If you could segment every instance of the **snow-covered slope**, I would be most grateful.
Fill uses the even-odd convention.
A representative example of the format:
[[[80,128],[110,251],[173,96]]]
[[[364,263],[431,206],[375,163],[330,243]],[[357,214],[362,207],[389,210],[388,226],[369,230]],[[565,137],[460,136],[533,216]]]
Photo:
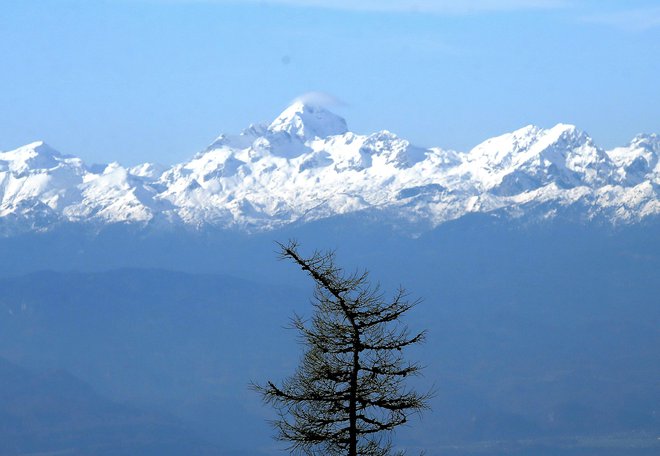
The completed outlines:
[[[532,125],[486,141],[465,153],[433,148],[419,148],[387,131],[362,136],[349,131],[344,119],[320,107],[296,102],[268,125],[253,125],[238,135],[222,135],[190,161],[169,168],[149,163],[128,169],[116,163],[94,168],[86,166],[79,158],[63,156],[40,141],[0,155],[0,225],[5,235],[23,231],[46,230],[60,224],[77,223],[100,225],[118,223],[182,225],[198,229],[208,226],[255,231],[361,211],[373,219],[418,232],[475,212],[534,220],[561,217],[584,221],[599,219],[613,224],[634,223],[660,213],[660,163],[660,138],[656,135],[639,135],[629,145],[608,151],[599,148],[587,134],[570,125],[560,124],[545,130]]]

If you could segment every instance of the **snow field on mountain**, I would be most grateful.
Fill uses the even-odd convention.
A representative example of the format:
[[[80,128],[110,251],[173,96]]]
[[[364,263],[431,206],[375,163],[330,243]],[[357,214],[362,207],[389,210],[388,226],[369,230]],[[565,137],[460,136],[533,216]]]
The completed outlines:
[[[365,211],[391,225],[402,223],[421,231],[472,213],[501,213],[513,218],[545,219],[563,215],[581,220],[603,219],[612,224],[632,223],[660,214],[658,191],[660,183],[660,138],[654,134],[637,136],[626,146],[604,151],[584,132],[571,125],[560,124],[546,130],[532,125],[485,141],[468,152],[417,147],[387,131],[362,136],[349,131],[345,120],[321,107],[295,102],[269,125],[253,125],[238,135],[223,135],[189,161],[169,167],[148,163],[128,168],[116,163],[90,168],[78,157],[64,156],[40,141],[0,154],[0,223],[11,217],[11,233],[16,231],[47,230],[58,221],[95,224],[131,223],[144,225],[159,222],[201,229],[206,226],[253,231],[266,230],[293,223]]]

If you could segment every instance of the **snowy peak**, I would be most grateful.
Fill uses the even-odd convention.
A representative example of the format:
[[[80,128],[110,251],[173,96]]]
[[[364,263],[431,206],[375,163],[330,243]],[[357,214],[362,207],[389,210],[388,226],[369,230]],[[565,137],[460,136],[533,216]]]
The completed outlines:
[[[315,140],[326,140],[334,136],[342,135],[348,132],[346,121],[337,115],[318,105],[296,101],[285,110],[269,125],[253,124],[238,135],[232,135],[222,134],[202,152],[196,155],[194,159],[200,159],[206,154],[222,149],[230,151],[244,151],[239,159],[249,161],[266,156],[276,156],[290,159],[298,157],[311,151],[310,143]]]
[[[630,143],[630,147],[641,148],[654,152],[656,155],[660,153],[660,136],[657,134],[640,134],[635,137]]]
[[[158,163],[144,163],[139,165],[132,167],[128,170],[131,175],[148,179],[157,179],[169,168],[165,166]]]
[[[608,155],[601,148],[597,147],[590,136],[572,125],[559,124],[548,131],[542,157],[554,165],[567,186],[575,186],[586,185],[594,187],[600,186],[611,180],[613,172],[613,166]]]
[[[559,124],[549,129],[543,129],[531,125],[507,134],[488,140],[474,148],[467,156],[468,167],[483,187],[501,195],[511,195],[554,183],[563,188],[571,188],[584,185],[593,186],[601,185],[612,177],[612,164],[606,153],[595,145],[589,136],[572,125]]]
[[[39,140],[22,146],[14,150],[7,152],[0,152],[0,154],[6,155],[8,154],[12,156],[19,157],[25,155],[45,155],[60,156],[61,154],[43,141]]]
[[[127,169],[116,163],[87,167],[79,158],[62,155],[40,141],[0,155],[0,234],[50,228],[62,223],[81,223],[101,226],[118,223],[158,227],[178,225],[197,230],[207,227],[258,231],[361,211],[370,219],[415,234],[471,213],[492,213],[502,217],[544,220],[554,217],[571,217],[585,222],[596,218],[612,223],[634,223],[649,217],[660,216],[660,165],[658,159],[660,143],[657,135],[639,135],[629,145],[605,152],[587,134],[572,125],[560,124],[546,129],[531,125],[485,141],[466,153],[419,147],[385,130],[367,136],[348,132],[344,119],[319,106],[298,101],[290,106],[269,125],[254,125],[237,135],[222,134],[206,149],[187,162],[168,167],[147,163]]]
[[[469,160],[479,164],[483,167],[492,170],[503,170],[520,165],[531,160],[535,160],[541,157],[556,164],[564,164],[569,154],[573,153],[586,145],[592,145],[591,138],[573,125],[559,124],[549,129],[542,129],[536,126],[530,125],[515,131],[488,140],[475,147],[469,154]]]
[[[270,125],[268,129],[271,133],[285,132],[292,136],[297,137],[304,141],[311,140],[317,138],[323,139],[331,136],[345,134],[348,130],[346,121],[342,118],[320,106],[296,101],[280,114]]]
[[[608,152],[609,157],[618,169],[617,171],[621,179],[630,185],[634,184],[638,184],[648,179],[656,183],[660,182],[660,137],[656,134],[643,134],[635,137],[628,146],[616,148]]]
[[[0,152],[0,170],[6,170],[14,173],[21,174],[31,170],[46,169],[52,169],[58,166],[64,161],[64,157],[57,151],[42,141],[37,141],[8,152]]]

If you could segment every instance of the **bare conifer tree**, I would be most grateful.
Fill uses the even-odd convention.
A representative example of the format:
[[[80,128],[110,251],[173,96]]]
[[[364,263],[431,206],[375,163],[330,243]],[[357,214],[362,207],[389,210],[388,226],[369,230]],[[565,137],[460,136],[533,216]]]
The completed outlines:
[[[292,326],[300,332],[305,351],[299,369],[279,387],[269,381],[266,386],[255,386],[266,402],[277,408],[279,418],[274,422],[280,440],[289,442],[291,453],[310,455],[386,456],[392,454],[390,431],[407,422],[410,415],[427,408],[428,394],[419,394],[405,385],[406,377],[420,373],[420,365],[404,360],[402,350],[423,340],[425,332],[412,334],[400,321],[401,316],[417,304],[408,300],[402,288],[388,301],[376,286],[369,285],[368,272],[347,274],[335,265],[333,253],[316,252],[308,258],[300,256],[296,241],[281,246],[281,258],[293,261],[316,282],[313,299],[314,313],[309,321],[295,315]]]

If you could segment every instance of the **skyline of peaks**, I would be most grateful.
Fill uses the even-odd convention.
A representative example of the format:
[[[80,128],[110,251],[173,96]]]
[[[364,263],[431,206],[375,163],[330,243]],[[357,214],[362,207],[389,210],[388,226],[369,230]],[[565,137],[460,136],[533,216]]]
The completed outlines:
[[[79,157],[63,155],[40,140],[7,152],[0,152],[0,232],[7,236],[17,232],[48,230],[66,223],[105,225],[116,223],[164,226],[181,225],[200,230],[207,226],[253,232],[350,213],[364,213],[394,227],[418,233],[471,213],[490,213],[512,218],[544,219],[564,216],[583,221],[601,219],[613,224],[632,223],[660,214],[660,168],[659,164],[660,140],[657,134],[638,135],[625,146],[605,151],[590,136],[573,125],[559,124],[547,129],[531,125],[483,141],[468,152],[419,147],[385,130],[364,136],[349,131],[345,119],[320,106],[295,101],[269,124],[252,125],[238,135],[224,134],[186,162],[168,166],[146,163],[128,168],[115,162],[103,165],[87,165]]]

